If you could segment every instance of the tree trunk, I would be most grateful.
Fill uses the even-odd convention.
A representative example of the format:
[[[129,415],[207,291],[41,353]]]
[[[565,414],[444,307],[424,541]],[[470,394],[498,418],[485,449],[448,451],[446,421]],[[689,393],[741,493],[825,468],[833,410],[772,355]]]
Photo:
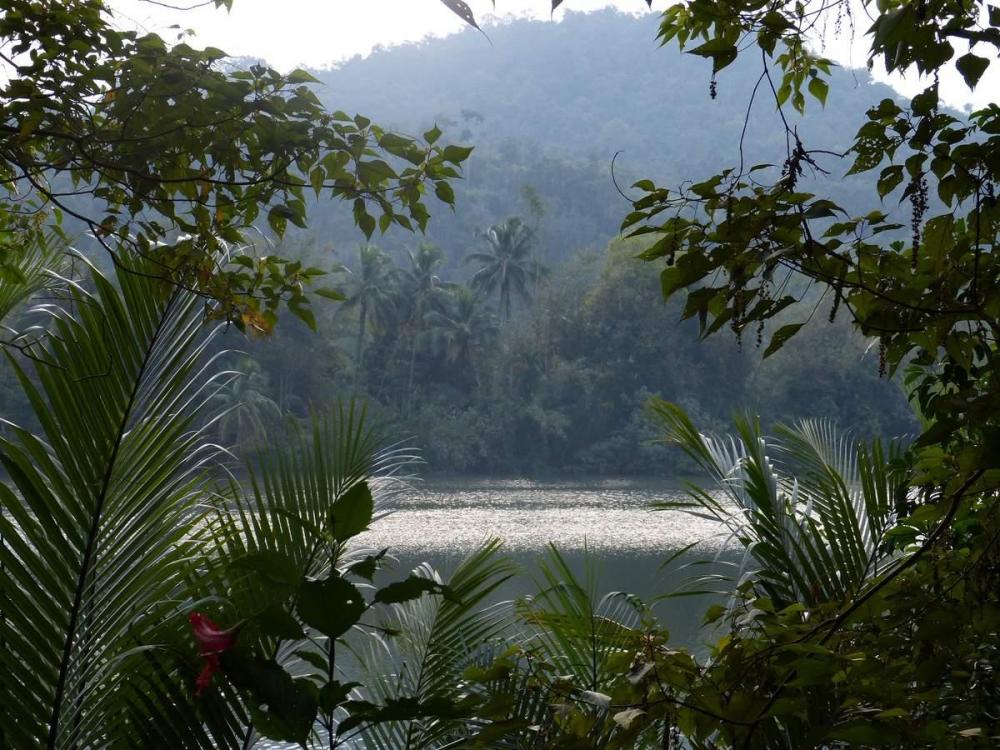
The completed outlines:
[[[414,382],[415,361],[417,346],[417,337],[416,332],[413,333],[411,347],[411,355],[409,364],[408,383],[407,393],[406,412],[407,416],[411,413]]]
[[[359,378],[363,368],[364,344],[365,331],[366,327],[367,305],[364,299],[361,303],[359,313],[359,324],[358,339],[356,347],[355,370],[353,389],[354,393],[357,393]]]

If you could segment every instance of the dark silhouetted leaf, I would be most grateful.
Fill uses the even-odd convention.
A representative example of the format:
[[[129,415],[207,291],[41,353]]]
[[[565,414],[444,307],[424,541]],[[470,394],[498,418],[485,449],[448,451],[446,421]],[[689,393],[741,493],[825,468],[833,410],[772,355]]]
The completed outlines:
[[[359,482],[353,486],[343,495],[335,501],[329,512],[328,519],[329,529],[336,540],[342,541],[353,537],[367,529],[372,519],[374,507],[373,498],[367,483]]]
[[[298,606],[299,615],[306,624],[318,630],[330,638],[336,638],[347,632],[360,618],[367,606],[360,592],[353,584],[335,575],[321,581],[306,581],[300,592]]]

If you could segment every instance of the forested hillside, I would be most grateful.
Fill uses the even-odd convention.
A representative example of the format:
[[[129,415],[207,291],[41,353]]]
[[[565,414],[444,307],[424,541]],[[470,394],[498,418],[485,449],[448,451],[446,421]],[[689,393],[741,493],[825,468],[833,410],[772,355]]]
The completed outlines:
[[[714,99],[701,61],[653,45],[655,19],[608,12],[570,15],[560,24],[517,20],[487,29],[492,45],[474,31],[386,50],[319,73],[329,105],[366,113],[404,132],[419,133],[437,124],[450,138],[476,145],[457,190],[457,209],[436,211],[425,238],[391,232],[362,251],[349,212],[326,202],[313,206],[309,229],[288,237],[280,252],[304,254],[321,267],[343,262],[351,271],[334,277],[349,299],[318,309],[318,337],[288,315],[274,335],[251,346],[247,356],[233,356],[233,366],[252,372],[228,398],[250,404],[220,424],[220,439],[247,448],[273,428],[285,411],[304,415],[309,405],[352,394],[363,397],[424,451],[430,472],[521,473],[553,472],[662,474],[678,470],[665,451],[653,444],[644,405],[652,394],[679,401],[702,425],[724,427],[734,411],[748,409],[768,423],[826,416],[864,434],[896,434],[916,428],[898,384],[879,377],[878,353],[870,354],[843,317],[830,325],[828,302],[818,299],[813,325],[776,357],[761,360],[760,331],[740,341],[731,335],[698,342],[696,321],[681,322],[679,305],[662,305],[657,267],[633,259],[642,246],[615,240],[628,206],[612,182],[611,159],[619,151],[614,173],[625,190],[638,176],[676,181],[739,162],[739,133],[755,78],[747,65],[736,64],[718,77]],[[798,123],[813,145],[843,151],[863,110],[892,92],[858,72],[840,71],[825,110]],[[761,103],[742,147],[746,162],[779,161],[785,138]],[[811,175],[826,182],[847,206],[863,178],[838,175]],[[515,248],[506,282],[493,268]],[[813,291],[804,285],[797,293],[813,300]],[[490,226],[507,231],[487,237]]]
[[[739,164],[739,136],[759,71],[752,60],[740,60],[719,74],[712,99],[709,74],[700,58],[655,45],[656,14],[635,17],[610,10],[588,14],[569,13],[561,23],[517,20],[488,28],[490,43],[474,31],[378,51],[365,58],[355,58],[332,70],[314,71],[323,83],[321,95],[329,106],[365,114],[398,129],[418,134],[436,124],[451,138],[475,145],[455,212],[437,211],[428,230],[428,239],[443,248],[449,260],[467,251],[474,231],[526,209],[521,204],[522,188],[530,185],[542,197],[547,210],[539,238],[547,258],[563,261],[582,247],[601,247],[615,234],[628,206],[611,181],[611,162],[616,153],[615,174],[625,191],[635,179],[649,178],[670,184]],[[896,96],[889,87],[872,82],[864,70],[835,70],[826,108],[814,107],[795,125],[813,147],[843,152],[850,144],[860,116],[882,98]],[[786,138],[779,117],[766,97],[759,96],[748,125],[743,150],[747,164],[782,163]],[[310,225],[326,242],[340,246],[357,241],[349,215],[331,210],[314,213]],[[853,206],[860,186],[869,184],[869,175],[843,179],[843,174],[815,175],[844,205]],[[412,241],[403,232],[384,241],[387,248]]]
[[[419,133],[437,124],[450,139],[476,145],[457,186],[455,212],[437,205],[425,238],[391,230],[363,254],[349,209],[328,201],[311,206],[309,229],[290,233],[274,251],[329,268],[341,263],[351,270],[330,278],[348,297],[346,304],[316,299],[317,336],[292,316],[285,316],[274,335],[251,344],[223,337],[222,343],[247,352],[230,356],[232,367],[252,373],[217,399],[245,405],[218,425],[221,442],[248,448],[284,418],[340,396],[360,396],[424,451],[430,472],[519,473],[553,472],[663,474],[678,470],[664,450],[647,442],[653,434],[643,409],[652,394],[678,401],[704,425],[723,428],[734,411],[751,409],[767,423],[826,416],[865,435],[910,432],[916,429],[899,385],[879,378],[878,353],[869,354],[843,317],[829,325],[827,300],[818,300],[813,324],[785,350],[762,362],[757,333],[738,341],[730,334],[699,343],[695,321],[680,322],[680,306],[662,304],[656,266],[632,260],[642,246],[617,241],[619,223],[630,207],[612,181],[611,161],[616,153],[615,176],[625,192],[639,176],[678,181],[739,162],[739,133],[755,78],[747,62],[733,65],[718,77],[714,99],[701,61],[654,45],[655,19],[608,12],[569,15],[561,24],[519,20],[488,28],[491,44],[474,31],[385,50],[317,74],[329,105],[369,115],[404,132]],[[892,90],[869,82],[862,72],[839,71],[824,112],[815,108],[797,125],[814,145],[844,150],[863,111]],[[778,161],[784,138],[761,102],[742,145],[746,162]],[[515,241],[524,243],[504,298],[502,280],[488,278],[490,263],[507,251],[483,235],[513,216],[521,222]],[[846,204],[868,177],[811,175]],[[9,372],[0,385],[13,414],[28,418]]]

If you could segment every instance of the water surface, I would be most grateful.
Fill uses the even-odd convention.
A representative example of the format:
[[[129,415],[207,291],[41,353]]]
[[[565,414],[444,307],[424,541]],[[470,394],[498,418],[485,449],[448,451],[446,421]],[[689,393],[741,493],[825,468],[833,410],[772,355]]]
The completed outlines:
[[[597,573],[599,592],[624,591],[637,594],[653,606],[675,641],[698,649],[708,636],[697,629],[711,597],[661,598],[682,588],[693,576],[723,572],[732,555],[719,553],[725,538],[717,524],[678,510],[658,511],[650,509],[653,503],[684,498],[683,483],[624,479],[537,480],[491,479],[436,479],[422,482],[393,501],[390,515],[380,519],[357,541],[378,548],[388,548],[397,559],[396,575],[426,560],[446,574],[461,558],[490,537],[500,537],[508,554],[518,563],[524,573],[497,592],[500,598],[510,599],[537,591],[538,563],[550,543],[555,545],[579,575],[589,564]],[[696,542],[696,547],[664,569],[663,564],[678,549]]]
[[[455,554],[470,550],[489,536],[501,537],[509,550],[517,552],[540,551],[550,542],[567,551],[587,548],[599,554],[665,555],[696,540],[706,548],[719,548],[718,526],[681,511],[654,511],[649,507],[655,502],[681,499],[685,493],[679,482],[603,479],[540,481],[521,479],[432,480],[420,483],[394,500],[391,515],[378,521],[359,541],[376,546],[387,546],[400,553]]]

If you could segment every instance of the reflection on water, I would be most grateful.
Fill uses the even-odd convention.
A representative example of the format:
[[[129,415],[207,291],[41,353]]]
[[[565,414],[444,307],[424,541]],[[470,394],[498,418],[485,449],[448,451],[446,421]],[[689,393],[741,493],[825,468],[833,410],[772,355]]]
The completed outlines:
[[[358,541],[374,548],[388,548],[396,561],[394,577],[426,560],[446,575],[458,560],[489,537],[502,538],[506,552],[519,564],[523,573],[496,592],[495,600],[507,600],[537,592],[538,562],[548,543],[554,543],[578,576],[589,561],[596,571],[599,593],[627,590],[652,605],[674,642],[700,650],[707,634],[699,633],[700,618],[714,597],[665,598],[696,576],[725,573],[734,555],[719,552],[726,538],[719,524],[678,511],[654,511],[649,508],[653,502],[681,499],[685,493],[680,483],[629,480],[534,481],[530,480],[431,480],[394,499],[391,514],[378,520]],[[697,541],[698,545],[664,570],[662,564],[677,550]]]
[[[721,573],[728,560],[716,560],[724,538],[718,525],[678,511],[650,511],[652,502],[681,499],[684,491],[679,483],[597,479],[576,481],[478,480],[431,480],[393,498],[389,515],[376,521],[370,531],[357,538],[360,545],[388,549],[395,562],[393,570],[384,572],[385,580],[394,580],[423,561],[429,562],[446,576],[462,557],[489,537],[501,537],[506,550],[524,573],[506,583],[491,596],[492,601],[507,601],[537,592],[537,563],[548,542],[555,543],[571,568],[580,576],[589,561],[596,570],[599,594],[626,590],[652,604],[661,624],[669,630],[671,642],[704,654],[713,634],[700,629],[701,616],[714,597],[657,598],[678,589],[689,576]],[[686,570],[682,560],[664,570],[661,565],[673,552],[693,542],[700,542],[685,560],[709,562]],[[280,743],[263,743],[263,747],[273,749],[291,747]]]
[[[393,513],[377,522],[359,541],[374,547],[390,547],[395,553],[409,555],[414,553],[449,554],[468,551],[488,536],[499,536],[512,553],[540,550],[551,541],[564,550],[589,548],[599,554],[664,554],[697,540],[717,549],[721,541],[717,524],[677,511],[650,511],[650,503],[681,498],[684,490],[677,484],[602,479],[573,482],[547,482],[491,479],[487,480],[432,481],[418,485],[393,501]]]

